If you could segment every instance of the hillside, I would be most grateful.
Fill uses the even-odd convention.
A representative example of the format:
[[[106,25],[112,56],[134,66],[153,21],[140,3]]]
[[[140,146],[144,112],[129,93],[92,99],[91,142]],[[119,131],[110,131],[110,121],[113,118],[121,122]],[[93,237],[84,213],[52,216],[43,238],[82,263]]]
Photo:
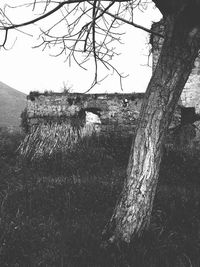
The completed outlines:
[[[15,126],[15,127],[20,125],[20,116],[26,105],[26,94],[23,93],[17,90],[12,88],[4,83],[0,82],[0,127],[5,126]]]

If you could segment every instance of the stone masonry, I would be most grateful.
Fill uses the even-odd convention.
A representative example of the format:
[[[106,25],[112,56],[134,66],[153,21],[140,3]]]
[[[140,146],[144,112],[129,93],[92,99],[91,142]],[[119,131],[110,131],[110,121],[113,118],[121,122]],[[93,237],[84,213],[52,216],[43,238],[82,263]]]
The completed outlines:
[[[28,119],[30,127],[42,123],[46,123],[54,121],[64,121],[69,123],[78,119],[87,124],[93,123],[99,125],[101,133],[120,132],[127,135],[132,133],[135,127],[139,114],[142,102],[143,94],[142,93],[136,94],[87,94],[73,93],[67,94],[57,93],[53,93],[48,95],[41,94],[34,97],[33,95],[28,97],[27,108]]]
[[[184,106],[185,107],[195,107],[196,112],[200,114],[200,57],[197,57],[194,63],[194,66],[192,71],[185,86],[180,98],[180,104]],[[152,53],[153,57],[152,64],[152,70],[154,71],[155,68],[159,57],[163,42],[164,39],[158,36],[154,35],[155,36],[151,36]],[[164,30],[164,28],[162,20],[152,25],[152,30],[161,34],[163,34]]]
[[[26,151],[28,146],[36,150],[39,156],[44,154],[43,147],[49,147],[48,155],[57,148],[62,150],[66,143],[70,144],[69,137],[71,131],[74,141],[79,134],[78,131],[81,130],[82,136],[91,135],[93,131],[105,135],[109,135],[113,133],[125,136],[129,136],[134,134],[144,95],[144,93],[120,94],[92,94],[70,93],[47,93],[41,94],[37,92],[31,92],[27,101],[27,116],[29,128],[29,135],[27,135],[22,151]],[[199,142],[200,138],[199,134],[193,133],[195,131],[191,124],[192,123],[188,118],[192,117],[194,112],[191,108],[195,108],[196,113],[200,113],[200,58],[197,58],[190,76],[186,84],[182,94],[172,122],[171,129],[178,129],[171,134],[170,129],[167,142],[169,144],[179,143],[179,147],[183,147],[187,142],[190,146],[192,140],[196,138],[195,142]],[[163,39],[155,35],[151,37],[153,60],[153,70],[155,69],[159,56],[162,47]],[[153,30],[163,33],[164,29],[162,21],[152,25]],[[188,120],[192,134],[185,134],[188,130],[187,125],[182,127],[180,123]],[[184,111],[179,108],[180,106],[190,108],[190,109]],[[34,148],[35,144],[42,144],[38,148]],[[182,118],[181,114],[187,115]],[[195,124],[199,127],[199,123]]]
[[[37,124],[56,120],[62,120],[69,121],[76,118],[84,117],[84,123],[90,123],[93,119],[93,124],[95,115],[96,117],[96,124],[100,125],[101,131],[106,132],[115,131],[127,133],[131,133],[136,123],[135,123],[138,117],[144,94],[143,93],[137,94],[136,93],[130,94],[99,94],[61,93],[38,94],[34,95],[33,93],[28,96],[27,109],[28,119],[30,127]],[[179,104],[185,107],[195,107],[196,113],[200,113],[200,58],[198,57],[194,63],[194,67],[182,93]],[[162,47],[163,39],[154,35],[151,39],[153,59],[152,69],[154,70]],[[152,29],[163,34],[164,28],[162,21],[153,24]]]

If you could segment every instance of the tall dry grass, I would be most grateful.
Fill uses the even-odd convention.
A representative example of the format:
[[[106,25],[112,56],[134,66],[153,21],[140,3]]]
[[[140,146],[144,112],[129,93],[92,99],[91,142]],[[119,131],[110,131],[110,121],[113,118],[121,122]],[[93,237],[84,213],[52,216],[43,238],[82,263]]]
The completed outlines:
[[[105,250],[100,247],[102,230],[109,219],[121,190],[126,171],[131,139],[125,139],[121,136],[113,135],[103,138],[93,135],[82,139],[73,150],[62,153],[54,153],[36,160],[22,161],[16,151],[16,144],[20,142],[15,136],[4,133],[2,137],[0,131],[0,156],[1,162],[6,164],[7,168],[1,168],[0,177],[0,266],[22,266],[82,267],[174,267],[200,267],[200,199],[199,195],[200,185],[199,179],[200,169],[200,154],[198,150],[193,155],[171,151],[165,154],[162,162],[159,183],[153,210],[151,223],[149,229],[141,236],[133,240],[129,246],[119,246],[109,247]]]

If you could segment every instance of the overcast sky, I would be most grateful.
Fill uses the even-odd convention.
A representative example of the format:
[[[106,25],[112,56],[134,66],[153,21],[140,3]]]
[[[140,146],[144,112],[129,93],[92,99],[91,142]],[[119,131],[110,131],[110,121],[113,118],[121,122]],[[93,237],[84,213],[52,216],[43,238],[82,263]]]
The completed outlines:
[[[84,92],[89,88],[93,80],[94,74],[92,64],[88,64],[88,70],[84,71],[74,64],[70,67],[63,56],[57,57],[51,57],[52,50],[48,50],[44,51],[40,48],[31,48],[37,44],[38,30],[34,27],[24,27],[23,30],[34,35],[31,37],[15,31],[10,32],[7,47],[11,47],[17,35],[17,40],[12,48],[8,50],[0,49],[0,80],[16,89],[26,93],[35,90],[42,91],[46,90],[61,91],[64,83],[69,86],[71,86],[73,91],[78,92]],[[122,73],[129,76],[123,80],[123,86],[124,92],[143,92],[146,88],[151,75],[151,68],[147,66],[149,46],[148,48],[149,34],[143,31],[127,25],[124,29],[126,33],[122,38],[124,44],[120,45],[116,44],[121,55],[116,57],[113,63],[118,69]],[[99,85],[95,86],[90,93],[103,92],[121,92],[121,90],[118,76],[115,74],[108,77]],[[161,17],[159,11],[150,7],[143,13],[137,12],[134,22],[150,28],[152,21],[158,21]],[[21,14],[17,13],[15,22],[24,22],[27,18],[27,13],[22,9]],[[103,77],[108,74],[105,69],[100,71],[99,78]],[[0,38],[3,38],[1,31]],[[11,15],[14,17],[14,13]]]

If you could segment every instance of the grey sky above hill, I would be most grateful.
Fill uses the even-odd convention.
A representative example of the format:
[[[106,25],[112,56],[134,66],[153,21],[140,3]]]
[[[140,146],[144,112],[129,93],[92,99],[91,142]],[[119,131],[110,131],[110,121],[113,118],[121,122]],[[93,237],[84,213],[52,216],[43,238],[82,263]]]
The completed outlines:
[[[87,70],[83,70],[72,62],[71,67],[65,62],[66,56],[53,57],[50,55],[55,54],[54,49],[47,49],[44,51],[38,48],[31,48],[38,44],[38,37],[40,33],[39,27],[45,25],[51,20],[43,21],[33,26],[23,27],[23,31],[33,35],[33,37],[28,36],[14,30],[9,32],[9,39],[7,45],[8,50],[0,50],[0,65],[1,81],[27,94],[31,91],[43,91],[47,90],[58,91],[62,91],[64,83],[72,87],[73,92],[85,92],[92,84],[94,77],[94,64],[92,59],[86,66]],[[148,45],[149,39],[149,34],[141,30],[128,25],[124,25],[119,29],[126,34],[122,35],[122,44],[115,43],[116,51],[121,54],[113,59],[113,63],[120,73],[129,76],[123,80],[123,88],[124,92],[144,92],[146,88],[152,73],[151,68],[147,66],[148,61],[149,49]],[[98,85],[93,88],[91,93],[107,93],[121,92],[119,78],[117,74],[112,75],[112,71],[108,72],[104,67],[99,67],[99,79],[103,79],[106,75],[110,75]],[[160,13],[152,4],[143,12],[134,9],[134,22],[150,29],[152,21],[158,21],[161,17]],[[13,23],[19,23],[31,17],[35,18],[31,8],[10,9],[9,16]],[[0,8],[3,7],[3,3],[9,3],[13,6],[13,0],[3,0],[0,4]]]

